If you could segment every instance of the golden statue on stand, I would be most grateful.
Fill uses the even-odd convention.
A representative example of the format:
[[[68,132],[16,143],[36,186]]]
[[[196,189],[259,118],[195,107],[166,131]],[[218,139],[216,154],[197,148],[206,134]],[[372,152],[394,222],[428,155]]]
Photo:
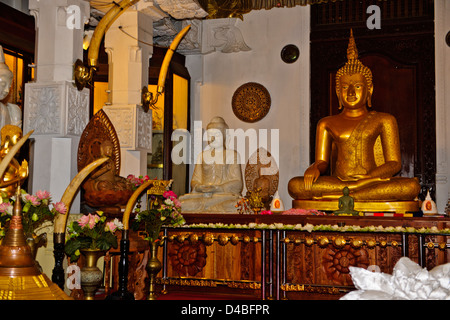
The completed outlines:
[[[0,191],[4,192],[8,197],[12,197],[16,193],[17,188],[28,176],[28,164],[25,159],[20,165],[18,160],[14,156],[8,165],[2,178],[0,182]],[[6,125],[1,128],[1,139],[0,160],[4,159],[8,153],[10,153],[12,148],[22,139],[22,131],[20,127],[13,125]]]
[[[348,62],[336,73],[336,92],[338,97],[341,113],[323,118],[317,124],[316,144],[315,148],[316,156],[315,162],[306,169],[303,177],[295,177],[290,180],[288,186],[288,192],[294,200],[292,207],[296,208],[332,211],[338,209],[338,200],[342,195],[343,188],[348,187],[351,196],[355,201],[355,210],[370,212],[383,211],[410,212],[419,211],[418,202],[414,200],[420,192],[420,186],[416,178],[394,177],[401,169],[401,158],[400,145],[397,122],[392,115],[371,110],[371,97],[373,92],[372,73],[370,69],[362,64],[359,59],[355,41],[351,32],[347,53]],[[328,176],[323,175],[330,166],[332,175]]]

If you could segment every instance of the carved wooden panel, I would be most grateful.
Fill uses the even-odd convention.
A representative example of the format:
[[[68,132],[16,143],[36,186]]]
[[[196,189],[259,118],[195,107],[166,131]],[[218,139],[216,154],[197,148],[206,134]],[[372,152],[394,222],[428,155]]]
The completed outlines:
[[[288,233],[287,237],[293,240],[287,246],[287,275],[286,279],[287,283],[293,283],[311,285],[337,286],[352,287],[353,285],[350,274],[349,266],[364,268],[379,268],[381,272],[391,273],[395,264],[401,256],[401,251],[399,247],[394,245],[400,243],[401,238],[397,235],[373,235],[353,234],[345,235],[345,240],[355,240],[367,241],[372,240],[381,244],[377,246],[355,246],[351,244],[347,244],[340,246],[335,245],[332,240],[341,235],[334,233],[321,233],[317,234],[299,233]],[[309,245],[305,244],[305,238],[312,238],[318,243],[324,238],[328,239],[327,243],[322,245],[318,244]]]
[[[110,141],[113,145],[113,150],[112,157],[116,168],[116,172],[120,172],[120,146],[118,136],[112,123],[106,114],[103,110],[99,110],[89,122],[81,136],[78,149],[78,171],[82,170],[87,165],[93,161],[101,157],[100,148],[102,141]]]
[[[168,258],[170,262],[173,272],[181,276],[194,276],[203,270],[206,264],[206,260],[207,256],[206,251],[206,247],[202,242],[191,243],[186,240],[183,243],[177,242],[172,243],[169,247]]]
[[[217,240],[212,242],[200,240],[213,234],[201,230],[200,231],[178,232],[172,233],[173,241],[168,241],[167,260],[167,277],[183,277],[207,279],[218,279],[234,281],[241,280],[260,281],[260,272],[261,248],[260,244],[252,241],[246,242],[241,241],[233,243],[230,238],[233,236],[242,238],[247,235],[248,239],[253,239],[254,232],[235,232],[231,233],[221,232],[212,236]],[[180,242],[178,239],[178,235],[182,236],[184,240]],[[160,250],[161,257],[162,259],[162,250]],[[195,238],[199,240],[191,241]]]

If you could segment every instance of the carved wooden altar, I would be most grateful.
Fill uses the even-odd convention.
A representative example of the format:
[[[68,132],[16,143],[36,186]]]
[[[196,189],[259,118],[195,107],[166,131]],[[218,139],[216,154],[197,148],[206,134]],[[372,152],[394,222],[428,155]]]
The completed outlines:
[[[173,292],[216,293],[230,293],[239,296],[243,294],[254,299],[337,299],[354,288],[349,272],[349,266],[356,266],[380,272],[391,273],[396,262],[403,256],[407,256],[424,267],[431,269],[437,265],[450,262],[448,254],[450,218],[433,217],[419,218],[358,217],[263,215],[232,215],[184,214],[189,228],[166,228],[164,235],[164,244],[159,253],[164,268],[158,276],[159,289],[169,294]],[[321,231],[295,230],[294,225],[312,226],[333,226],[337,229]],[[345,226],[357,226],[365,231],[346,230]]]

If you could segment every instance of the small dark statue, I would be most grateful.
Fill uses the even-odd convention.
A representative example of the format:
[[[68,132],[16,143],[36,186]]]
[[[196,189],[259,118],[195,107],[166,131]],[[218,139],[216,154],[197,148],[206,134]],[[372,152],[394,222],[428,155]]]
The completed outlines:
[[[354,210],[354,199],[349,194],[349,188],[344,186],[343,191],[343,196],[339,198],[339,202],[338,203],[339,209],[333,212],[333,214],[338,215],[344,214],[357,215],[359,214],[359,212]]]

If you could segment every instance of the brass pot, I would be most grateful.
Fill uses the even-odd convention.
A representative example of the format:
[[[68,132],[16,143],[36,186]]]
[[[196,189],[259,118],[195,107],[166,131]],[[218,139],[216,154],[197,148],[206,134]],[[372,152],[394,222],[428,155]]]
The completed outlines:
[[[95,293],[103,281],[103,273],[97,266],[97,262],[99,258],[105,255],[105,251],[97,249],[81,249],[80,251],[85,258],[85,266],[82,267],[80,277],[81,283],[81,287],[83,291],[85,296],[85,300],[94,300]]]
[[[150,242],[150,257],[147,264],[146,269],[148,273],[150,281],[149,293],[148,300],[155,300],[157,299],[156,288],[156,277],[162,268],[162,264],[161,263],[157,257],[157,253],[159,244],[158,242]]]

